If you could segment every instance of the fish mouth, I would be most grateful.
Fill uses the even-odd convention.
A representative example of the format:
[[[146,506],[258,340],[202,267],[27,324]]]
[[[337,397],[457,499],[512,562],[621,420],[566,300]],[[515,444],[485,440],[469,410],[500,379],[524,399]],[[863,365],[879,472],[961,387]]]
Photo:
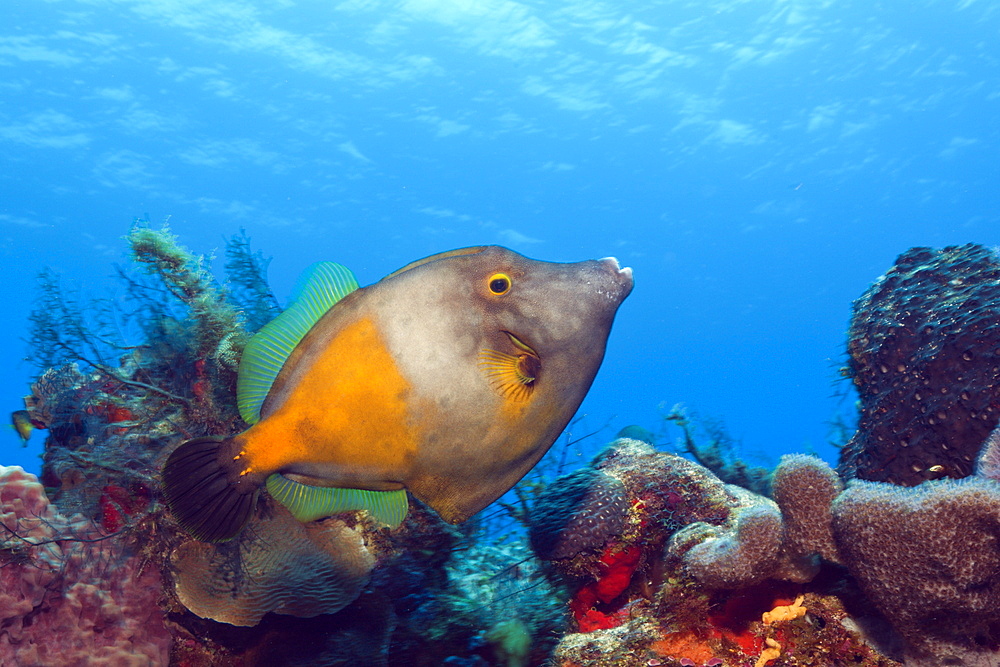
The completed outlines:
[[[631,277],[632,273],[631,267],[621,267],[619,260],[613,256],[600,258],[599,262],[606,264],[611,268],[619,273],[624,274]]]
[[[631,267],[622,267],[616,257],[608,256],[597,261],[606,266],[617,274],[622,280],[623,285],[627,285],[629,292],[633,284],[633,273]]]

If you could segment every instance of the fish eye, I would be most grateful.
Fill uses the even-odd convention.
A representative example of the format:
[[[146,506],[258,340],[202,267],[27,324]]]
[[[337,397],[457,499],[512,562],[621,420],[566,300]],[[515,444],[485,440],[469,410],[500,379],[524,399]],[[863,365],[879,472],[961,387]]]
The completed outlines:
[[[511,288],[512,283],[510,278],[507,274],[501,273],[496,273],[489,278],[488,283],[489,290],[495,295],[502,295],[507,293]]]

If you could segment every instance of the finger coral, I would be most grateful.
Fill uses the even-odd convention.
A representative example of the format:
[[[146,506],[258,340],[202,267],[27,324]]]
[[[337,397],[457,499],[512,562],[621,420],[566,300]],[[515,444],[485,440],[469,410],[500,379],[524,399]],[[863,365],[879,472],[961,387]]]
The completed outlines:
[[[772,494],[782,513],[785,534],[779,577],[790,581],[805,582],[811,580],[818,572],[820,558],[837,563],[840,559],[832,531],[831,505],[844,486],[837,473],[818,457],[798,454],[784,456],[772,476]]]

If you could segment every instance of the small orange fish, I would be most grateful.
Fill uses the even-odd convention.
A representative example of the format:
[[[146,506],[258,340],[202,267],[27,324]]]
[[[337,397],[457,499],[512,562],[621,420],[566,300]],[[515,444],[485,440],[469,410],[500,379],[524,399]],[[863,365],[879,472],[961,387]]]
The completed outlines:
[[[407,490],[451,523],[464,521],[506,492],[539,460],[575,413],[598,371],[616,311],[633,287],[632,272],[612,258],[565,264],[534,261],[502,247],[481,246],[442,253],[414,262],[372,285],[361,289],[348,269],[332,263],[317,264],[304,276],[293,304],[251,340],[240,363],[237,400],[249,430],[227,439],[199,438],[181,445],[169,457],[162,476],[166,502],[181,526],[202,541],[224,541],[237,536],[255,512],[262,487],[303,522],[341,511],[366,509],[387,525],[399,525],[407,512]]]

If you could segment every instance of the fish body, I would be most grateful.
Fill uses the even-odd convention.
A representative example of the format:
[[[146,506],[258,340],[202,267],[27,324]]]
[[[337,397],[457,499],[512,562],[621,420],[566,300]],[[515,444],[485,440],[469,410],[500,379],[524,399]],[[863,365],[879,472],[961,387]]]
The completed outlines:
[[[540,459],[573,416],[597,373],[617,308],[632,289],[632,273],[611,259],[565,264],[535,261],[498,246],[454,250],[415,262],[370,286],[350,291],[315,320],[282,361],[272,380],[253,381],[258,357],[278,357],[264,342],[264,355],[251,344],[240,370],[243,417],[254,424],[242,434],[221,442],[201,439],[177,449],[164,471],[165,495],[181,524],[202,540],[233,538],[249,518],[262,484],[291,509],[306,494],[322,495],[321,489],[346,489],[368,494],[360,504],[405,497],[404,488],[452,523],[464,521],[507,491]],[[312,508],[296,515],[306,519],[329,510]],[[258,402],[245,400],[253,385],[261,395]]]
[[[26,446],[33,431],[37,426],[32,420],[30,414],[27,410],[17,410],[12,413],[11,418],[12,425],[22,442],[22,446]]]

